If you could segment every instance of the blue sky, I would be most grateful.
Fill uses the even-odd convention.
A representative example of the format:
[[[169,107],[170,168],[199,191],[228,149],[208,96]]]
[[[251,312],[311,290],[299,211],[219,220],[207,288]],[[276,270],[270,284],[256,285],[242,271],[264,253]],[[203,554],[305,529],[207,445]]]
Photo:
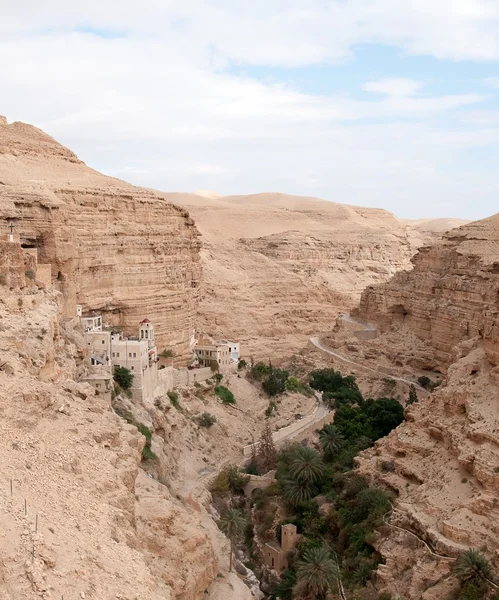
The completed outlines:
[[[239,0],[105,1],[90,0],[80,6],[48,0],[41,5],[31,0],[21,0],[0,18],[0,112],[10,119],[34,123],[70,147],[93,168],[138,184],[167,191],[213,190],[226,195],[273,191],[322,197],[333,201],[386,208],[399,216],[412,218],[450,216],[477,219],[499,212],[499,2],[495,0],[364,0]]]

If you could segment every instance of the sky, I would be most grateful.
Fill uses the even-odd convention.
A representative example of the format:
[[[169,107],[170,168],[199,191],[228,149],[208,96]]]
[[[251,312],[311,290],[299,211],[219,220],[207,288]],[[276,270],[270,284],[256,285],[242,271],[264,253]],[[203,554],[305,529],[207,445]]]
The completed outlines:
[[[0,0],[0,115],[36,125],[76,152],[90,167],[136,184],[166,191],[212,190],[222,194],[242,194],[273,191],[312,196],[345,203],[385,208],[404,218],[441,217],[481,218],[499,212],[499,0],[191,0],[91,0],[75,3],[59,0]]]

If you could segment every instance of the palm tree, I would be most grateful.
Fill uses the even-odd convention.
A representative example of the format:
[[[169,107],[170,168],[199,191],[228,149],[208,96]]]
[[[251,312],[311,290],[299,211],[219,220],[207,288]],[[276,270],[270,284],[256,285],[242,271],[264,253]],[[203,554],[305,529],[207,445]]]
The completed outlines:
[[[310,483],[316,483],[321,479],[324,474],[325,466],[318,452],[307,446],[298,446],[294,451],[292,458],[289,465],[289,473],[293,479]]]
[[[240,510],[233,508],[228,508],[223,514],[221,518],[220,527],[229,539],[230,541],[230,560],[229,571],[232,571],[232,565],[234,546],[235,541],[241,534],[246,524],[246,520]]]
[[[301,481],[297,479],[286,479],[283,483],[283,495],[285,500],[294,506],[308,501],[318,494],[318,490],[311,482],[305,481]]]
[[[488,584],[493,578],[493,572],[492,567],[488,560],[478,550],[470,549],[460,553],[453,567],[454,571],[462,583],[471,583],[477,585],[485,583]]]
[[[319,433],[319,442],[324,455],[330,457],[334,455],[340,448],[344,442],[344,438],[341,432],[337,428],[334,424],[327,424]]]
[[[333,587],[338,577],[338,567],[335,561],[331,556],[328,548],[324,546],[315,548],[311,548],[303,554],[303,559],[298,562],[296,571],[298,583],[295,588],[295,592],[303,596],[313,598],[319,600],[325,600],[327,594]]]

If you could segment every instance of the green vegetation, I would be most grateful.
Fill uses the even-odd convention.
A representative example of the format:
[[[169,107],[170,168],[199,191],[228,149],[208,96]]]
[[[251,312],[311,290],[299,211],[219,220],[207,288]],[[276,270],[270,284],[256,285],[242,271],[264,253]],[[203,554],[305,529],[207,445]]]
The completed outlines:
[[[338,452],[344,443],[344,436],[334,424],[328,424],[319,432],[319,440],[320,446],[326,459],[332,459]]]
[[[372,443],[378,439],[385,436],[393,429],[399,425],[404,419],[404,411],[402,406],[397,400],[393,399],[382,398],[377,400],[361,400],[358,406],[341,406],[337,409],[334,420],[335,426],[344,437],[347,442],[358,441],[362,438],[367,438]]]
[[[219,365],[218,361],[213,359],[214,360],[210,360],[210,365],[209,365],[212,372],[215,373],[219,371]]]
[[[232,405],[236,403],[235,397],[231,391],[227,387],[223,386],[216,386],[214,389],[214,393],[220,398],[223,404],[228,404]]]
[[[215,416],[207,412],[204,412],[196,418],[197,422],[199,426],[208,428],[212,426],[216,423],[217,420]]]
[[[338,372],[333,369],[322,369],[313,371],[310,375],[310,385],[313,389],[318,390],[323,392],[323,399],[328,402],[331,408],[339,407],[348,404],[355,404],[362,401],[362,395],[355,381],[355,377],[351,375],[344,377]]]
[[[414,383],[410,385],[409,397],[406,403],[406,406],[409,406],[417,402],[418,402],[418,398],[416,390]]]
[[[238,363],[238,370],[240,370],[244,369],[247,365],[247,361],[243,359],[240,359]]]
[[[296,570],[297,585],[295,589],[296,593],[302,596],[319,600],[325,600],[328,592],[333,590],[338,574],[338,568],[335,561],[331,556],[330,550],[324,546],[312,547],[303,552],[302,559],[298,562]]]
[[[121,389],[125,390],[129,390],[132,386],[134,377],[130,370],[125,367],[119,366],[114,366],[114,379]]]
[[[303,388],[302,384],[296,377],[290,376],[292,377],[288,377],[285,383],[285,388],[287,391],[296,392],[300,392]]]
[[[262,384],[263,390],[271,397],[284,393],[286,389],[286,384],[288,377],[288,372],[280,369],[275,368],[271,368],[271,372]]]
[[[136,424],[137,428],[142,435],[146,438],[146,442],[143,448],[142,453],[142,462],[145,462],[149,460],[157,460],[157,456],[155,454],[151,449],[152,433],[148,427],[140,423]]]
[[[307,395],[314,394],[308,385],[304,385],[300,380],[292,376],[290,377],[288,372],[282,369],[273,367],[270,362],[266,365],[263,361],[252,365],[248,375],[252,379],[262,382],[262,387],[269,397],[273,397],[281,394],[286,391],[303,393]]]
[[[258,362],[251,367],[249,374],[250,377],[258,381],[262,381],[265,377],[269,376],[272,370],[272,366],[270,364],[268,365],[262,362]]]
[[[464,586],[470,588],[476,588],[483,592],[489,588],[490,582],[494,576],[492,567],[490,563],[478,550],[472,549],[460,553],[453,567],[454,572]]]
[[[173,407],[180,411],[182,410],[179,400],[179,394],[175,391],[170,391],[166,393]]]
[[[171,349],[166,349],[166,348],[161,352],[160,356],[164,358],[173,358],[174,356],[173,350]]]
[[[229,572],[232,571],[232,567],[234,551],[234,545],[237,539],[240,537],[244,530],[246,524],[246,520],[241,510],[234,508],[228,508],[222,515],[220,522],[220,529],[226,534],[230,541],[230,555]]]
[[[273,413],[276,412],[277,408],[277,406],[275,402],[271,400],[266,410],[265,411],[265,415],[268,417],[272,416]]]

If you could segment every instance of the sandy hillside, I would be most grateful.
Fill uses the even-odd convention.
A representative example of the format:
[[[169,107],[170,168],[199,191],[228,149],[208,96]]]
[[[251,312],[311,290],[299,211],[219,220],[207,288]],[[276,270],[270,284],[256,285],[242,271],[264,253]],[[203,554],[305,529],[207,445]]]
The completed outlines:
[[[212,334],[236,337],[244,342],[245,352],[264,358],[287,354],[301,346],[308,336],[329,328],[338,314],[354,305],[367,285],[385,281],[400,269],[410,268],[410,259],[418,247],[434,238],[437,232],[447,229],[443,223],[416,227],[384,210],[350,206],[314,198],[274,193],[265,193],[246,196],[220,196],[211,192],[203,192],[204,196],[196,194],[165,194],[171,201],[188,209],[202,235],[203,246],[202,257],[205,284],[198,322],[199,327]]]

